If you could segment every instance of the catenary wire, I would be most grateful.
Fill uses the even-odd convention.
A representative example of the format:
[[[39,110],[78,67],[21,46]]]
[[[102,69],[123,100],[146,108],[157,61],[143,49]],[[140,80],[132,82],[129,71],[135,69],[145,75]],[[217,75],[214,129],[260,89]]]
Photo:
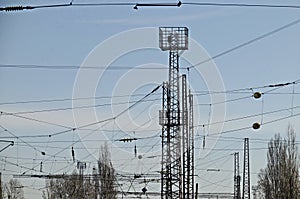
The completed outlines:
[[[193,6],[209,6],[230,7],[235,7],[264,8],[268,8],[295,9],[299,9],[300,7],[300,6],[296,5],[286,5],[264,4],[256,4],[234,3],[225,3],[203,2],[199,3],[189,2],[184,2],[178,1],[178,3],[163,3],[165,2],[157,3],[132,3],[128,2],[118,3],[74,3],[71,1],[70,3],[58,4],[39,5],[33,6],[34,5],[28,6],[14,6],[0,7],[0,11],[20,11],[24,10],[43,9],[55,8],[68,7],[98,7],[119,6],[117,7],[124,6],[130,6],[134,8],[132,9],[138,10],[138,7],[181,7],[182,5]]]
[[[109,122],[113,120],[114,120],[122,115],[126,112],[134,107],[140,103],[145,99],[157,91],[161,86],[161,85],[156,86],[153,90],[143,97],[138,101],[122,111],[114,117],[108,118],[107,119],[95,122],[80,126],[78,129],[93,126],[97,124],[104,124],[100,127],[102,127]],[[61,131],[56,133],[51,134],[51,138],[53,136],[59,135],[70,132],[71,131],[75,131],[76,129],[77,128],[73,128],[72,130]],[[73,145],[73,142],[72,144],[67,146],[63,149],[59,151],[53,155],[51,156],[55,156],[69,148],[69,147]],[[35,168],[39,166],[41,164],[36,164],[38,165],[31,167],[34,168]],[[82,142],[81,141],[80,138],[78,141]],[[28,169],[25,173],[29,171]],[[91,155],[90,153],[89,155]]]
[[[12,116],[27,114],[40,113],[47,112],[51,112],[64,111],[80,109],[95,108],[100,107],[111,106],[127,104],[133,104],[137,102],[138,102],[138,100],[134,100],[132,101],[123,102],[113,103],[107,103],[91,105],[80,106],[72,107],[65,107],[59,108],[45,109],[28,111],[10,112],[6,112],[2,111],[3,115],[14,115]],[[157,98],[153,99],[143,100],[143,102],[154,102],[162,99],[160,98]]]
[[[273,35],[286,29],[296,25],[300,23],[300,19],[297,19],[293,21],[280,27],[266,33],[259,35],[259,36],[247,41],[237,45],[211,57],[191,66],[187,67],[187,70],[189,70],[203,64],[216,59],[223,56],[231,53],[235,51],[251,44],[261,40],[265,38]]]
[[[126,95],[122,95],[104,96],[87,97],[69,98],[64,98],[46,99],[35,100],[13,101],[1,102],[0,105],[11,105],[22,104],[39,103],[47,103],[58,102],[73,101],[77,101],[93,99],[96,100],[103,99],[120,98],[137,97],[141,97],[146,95],[146,93],[137,93],[139,94]],[[159,95],[157,94],[152,94],[155,95]]]

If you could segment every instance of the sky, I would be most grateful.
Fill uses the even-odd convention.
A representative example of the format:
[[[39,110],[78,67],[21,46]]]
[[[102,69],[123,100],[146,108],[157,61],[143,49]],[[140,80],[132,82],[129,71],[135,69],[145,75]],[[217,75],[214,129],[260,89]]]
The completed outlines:
[[[180,74],[186,74],[189,87],[194,96],[195,128],[195,180],[199,185],[199,193],[224,192],[233,192],[233,152],[240,152],[240,173],[243,167],[243,139],[248,137],[250,141],[250,158],[251,186],[257,184],[257,173],[266,166],[267,144],[276,132],[285,137],[288,126],[293,126],[297,135],[300,130],[299,116],[300,70],[298,64],[300,47],[299,28],[299,9],[281,8],[206,6],[184,5],[180,7],[140,7],[135,11],[132,6],[100,6],[48,8],[14,12],[0,12],[0,112],[0,140],[14,141],[14,145],[0,152],[0,168],[4,183],[15,175],[28,174],[54,174],[71,173],[77,168],[71,157],[71,147],[75,150],[76,160],[88,163],[85,173],[90,173],[96,164],[101,146],[107,143],[111,152],[112,162],[118,174],[127,178],[119,182],[123,191],[139,191],[146,186],[149,191],[160,192],[159,182],[153,181],[144,183],[144,179],[131,182],[133,174],[143,174],[146,179],[151,177],[159,179],[161,152],[159,115],[161,109],[162,87],[152,93],[153,89],[168,80],[168,52],[159,50],[158,27],[189,27],[189,49],[182,53],[180,60]],[[45,179],[18,178],[24,186],[25,198],[41,198],[41,193],[45,188]],[[1,7],[17,5],[42,5],[70,3],[62,0],[52,1],[4,1],[0,3]],[[218,1],[218,2],[284,5],[299,5],[298,1],[232,1]],[[100,0],[81,1],[76,0],[72,3],[106,3]],[[255,121],[262,124],[260,129],[254,131],[251,127]],[[251,96],[256,92],[263,93],[262,98],[256,100]],[[140,138],[135,141],[122,143],[121,138]],[[0,142],[1,149],[7,146],[10,142]],[[219,169],[219,172],[208,172],[207,169]],[[139,158],[133,153],[136,145]],[[40,173],[40,162],[44,163]],[[137,3],[129,0],[125,3]],[[174,1],[165,0],[166,4]],[[291,83],[281,86],[277,84]]]

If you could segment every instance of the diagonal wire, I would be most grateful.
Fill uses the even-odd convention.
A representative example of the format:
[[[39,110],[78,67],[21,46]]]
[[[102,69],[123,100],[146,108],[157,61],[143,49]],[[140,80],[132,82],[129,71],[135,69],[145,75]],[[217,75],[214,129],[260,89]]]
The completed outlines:
[[[300,24],[300,19],[297,19],[285,25],[275,29],[269,32],[263,34],[259,36],[245,42],[233,47],[222,52],[200,62],[194,65],[187,67],[187,70],[203,64],[218,58],[231,53],[235,51],[251,44],[263,39],[288,28],[298,24],[299,22]]]

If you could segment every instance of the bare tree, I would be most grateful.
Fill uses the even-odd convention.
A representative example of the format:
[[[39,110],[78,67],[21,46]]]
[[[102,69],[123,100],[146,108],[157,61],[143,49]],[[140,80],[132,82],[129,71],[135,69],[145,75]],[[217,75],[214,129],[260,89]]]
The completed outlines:
[[[85,198],[89,199],[93,199],[95,198],[94,193],[94,187],[95,187],[92,180],[89,176],[81,176],[74,171],[73,174],[69,175],[65,175],[62,177],[58,179],[52,179],[46,182],[47,189],[43,191],[43,196],[42,194],[43,199],[81,199]]]
[[[269,142],[268,146],[267,163],[267,167],[261,170],[258,176],[258,190],[261,197],[267,199],[295,199],[299,198],[300,194],[299,170],[299,156],[298,149],[296,143],[296,135],[293,129],[289,125],[286,139],[282,139],[279,134],[276,134],[274,138]]]
[[[10,179],[9,182],[7,182],[4,186],[4,190],[5,194],[8,199],[24,199],[24,195],[23,188],[22,184],[16,179]]]
[[[107,144],[101,147],[101,151],[97,167],[93,168],[93,174],[81,175],[74,171],[73,174],[61,176],[61,178],[48,180],[46,183],[47,188],[43,192],[42,198],[45,199],[97,199],[99,195],[101,199],[116,199],[117,197],[115,172],[111,162],[110,155]]]
[[[100,197],[101,199],[105,199],[108,198],[113,199],[117,198],[116,183],[115,176],[115,172],[111,162],[110,152],[109,152],[107,144],[105,144],[105,145],[101,147],[101,152],[98,163],[98,170],[100,178]]]

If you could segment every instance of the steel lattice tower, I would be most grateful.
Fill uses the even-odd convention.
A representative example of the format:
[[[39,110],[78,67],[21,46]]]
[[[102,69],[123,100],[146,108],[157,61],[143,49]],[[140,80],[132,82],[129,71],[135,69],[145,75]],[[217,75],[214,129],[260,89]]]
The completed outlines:
[[[240,190],[240,185],[241,177],[239,173],[239,153],[237,152],[235,153],[234,154],[234,199],[241,199]]]
[[[161,27],[159,30],[159,47],[164,51],[169,51],[169,78],[168,83],[164,83],[163,94],[163,109],[160,114],[160,123],[162,126],[162,160],[161,183],[161,198],[173,199],[177,198],[182,199],[182,187],[181,166],[182,162],[181,157],[181,139],[180,124],[181,126],[180,117],[180,104],[179,81],[179,51],[187,50],[188,46],[188,29],[184,27]]]
[[[189,145],[187,153],[188,155],[187,161],[188,165],[187,167],[189,168],[188,171],[188,178],[187,182],[188,194],[188,199],[194,199],[195,196],[194,195],[194,172],[194,127],[193,106],[193,95],[191,94],[191,90],[189,90],[189,134],[188,141]]]
[[[249,151],[249,138],[244,138],[244,161],[243,178],[243,199],[250,199],[250,168]]]
[[[187,89],[186,74],[182,75],[182,143],[183,153],[182,157],[183,173],[182,172],[183,180],[183,198],[186,199],[190,199],[194,198],[194,143],[193,120],[193,97],[191,93],[191,91],[189,91],[189,96],[188,93]]]
[[[187,75],[182,75],[182,147],[183,149],[182,158],[183,174],[182,172],[183,186],[183,198],[189,198],[189,189],[188,185],[189,179],[189,154],[189,130],[188,111],[187,93],[186,76]]]

